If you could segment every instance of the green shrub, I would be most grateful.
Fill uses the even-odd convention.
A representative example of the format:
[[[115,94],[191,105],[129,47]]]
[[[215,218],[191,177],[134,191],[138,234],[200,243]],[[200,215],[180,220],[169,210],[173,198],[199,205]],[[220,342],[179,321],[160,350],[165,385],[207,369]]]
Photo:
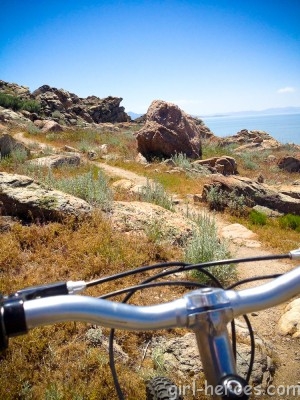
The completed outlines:
[[[23,101],[22,104],[21,109],[28,111],[32,113],[36,113],[39,114],[41,107],[40,103],[37,102],[33,100],[25,100],[27,101]]]
[[[202,214],[192,217],[192,220],[196,223],[197,227],[193,232],[192,237],[186,245],[184,257],[185,262],[193,264],[217,260],[222,260],[230,257],[230,253],[227,242],[219,239],[217,232],[217,227],[214,218],[213,218],[207,214]],[[229,283],[236,279],[236,267],[229,265],[221,265],[208,269],[224,285]],[[206,284],[211,283],[209,278],[199,270],[192,271],[192,276],[194,277],[202,283]]]
[[[21,109],[22,107],[22,100],[19,98],[15,96],[9,95],[4,93],[0,93],[0,106],[11,109],[14,111],[17,111]]]
[[[290,229],[300,232],[300,216],[298,215],[288,214],[279,218],[279,224],[282,228],[286,229]]]
[[[161,184],[155,181],[152,183],[148,180],[147,179],[147,184],[141,189],[140,193],[140,197],[142,201],[153,203],[162,207],[168,210],[173,211],[173,203],[172,199],[166,192]]]
[[[256,225],[260,225],[262,226],[267,224],[267,218],[266,214],[260,212],[256,210],[251,210],[250,214],[249,215],[249,219],[252,224]]]
[[[7,94],[3,93],[0,93],[0,106],[11,109],[14,111],[25,110],[32,112],[39,113],[40,111],[40,104],[37,102],[33,100],[22,100],[20,97]]]

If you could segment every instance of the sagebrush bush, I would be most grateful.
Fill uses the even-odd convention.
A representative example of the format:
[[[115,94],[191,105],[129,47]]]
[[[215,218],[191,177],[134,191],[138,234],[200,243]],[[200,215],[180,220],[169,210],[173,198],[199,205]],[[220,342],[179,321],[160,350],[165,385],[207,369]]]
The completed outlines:
[[[236,191],[228,192],[224,190],[220,189],[216,187],[211,187],[208,191],[206,195],[206,200],[211,210],[222,211],[228,208],[229,213],[233,215],[240,216],[247,214],[247,206],[249,202],[244,195],[239,195]]]
[[[147,184],[140,191],[140,197],[142,201],[153,203],[162,207],[168,210],[173,211],[174,207],[173,206],[173,202],[171,196],[168,195],[161,184],[155,181],[153,183],[148,180],[147,179]]]
[[[184,254],[184,258],[185,262],[193,264],[217,260],[221,260],[230,258],[230,253],[227,242],[219,239],[217,232],[217,227],[214,218],[207,214],[200,214],[196,216],[192,216],[192,220],[196,223],[197,227],[193,232],[192,237],[187,244]],[[221,265],[212,268],[209,270],[222,284],[226,285],[236,279],[236,267],[229,265]],[[192,272],[192,276],[197,278],[201,282],[206,284],[211,283],[209,278],[199,270],[197,270]]]
[[[108,184],[108,182],[103,172],[99,170],[97,176],[95,179],[92,170],[90,172],[72,177],[62,178],[58,179],[53,176],[50,171],[48,176],[44,182],[54,188],[70,194],[74,196],[78,197],[84,200],[93,205],[101,206],[101,208],[106,210],[110,209],[113,196]]]

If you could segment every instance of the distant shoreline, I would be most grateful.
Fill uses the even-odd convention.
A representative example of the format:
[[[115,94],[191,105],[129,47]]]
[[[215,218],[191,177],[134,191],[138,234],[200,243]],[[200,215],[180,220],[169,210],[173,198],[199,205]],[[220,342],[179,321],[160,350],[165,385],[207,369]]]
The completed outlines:
[[[221,117],[203,117],[201,118],[207,127],[217,136],[221,137],[234,135],[243,129],[252,130],[264,131],[283,144],[288,143],[292,143],[300,145],[300,111],[299,113],[287,114],[271,114],[249,115],[245,116],[237,115],[228,115]]]

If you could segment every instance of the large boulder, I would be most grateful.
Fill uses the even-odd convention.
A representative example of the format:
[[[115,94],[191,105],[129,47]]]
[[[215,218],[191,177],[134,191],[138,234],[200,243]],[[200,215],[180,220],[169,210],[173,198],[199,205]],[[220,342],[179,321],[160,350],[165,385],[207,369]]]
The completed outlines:
[[[67,215],[73,215],[77,216],[86,214],[92,211],[92,207],[85,201],[65,193],[47,188],[40,183],[27,176],[0,172],[0,214],[17,216],[23,219],[32,220],[57,220]]]
[[[244,196],[246,203],[253,206],[257,204],[286,214],[289,213],[296,214],[300,214],[300,200],[298,196],[299,189],[295,184],[295,194],[292,195],[292,186],[290,186],[290,192],[288,192],[286,187],[282,190],[277,190],[265,184],[240,176],[226,176],[219,175],[217,176],[212,176],[210,183],[204,185],[202,196],[203,200],[206,200],[208,196],[208,192],[212,189],[220,193],[221,197],[225,193],[233,193],[237,196]]]
[[[34,125],[41,130],[42,133],[55,132],[59,132],[63,131],[63,128],[56,122],[55,121],[46,119],[47,120],[40,120],[38,119],[34,121]]]
[[[193,119],[175,105],[161,100],[156,100],[151,103],[146,115],[146,123],[136,134],[137,143],[139,152],[149,160],[155,157],[160,157],[169,158],[177,153],[184,153],[187,157],[195,159],[200,158],[202,153],[201,148],[201,141],[200,126],[195,123]]]

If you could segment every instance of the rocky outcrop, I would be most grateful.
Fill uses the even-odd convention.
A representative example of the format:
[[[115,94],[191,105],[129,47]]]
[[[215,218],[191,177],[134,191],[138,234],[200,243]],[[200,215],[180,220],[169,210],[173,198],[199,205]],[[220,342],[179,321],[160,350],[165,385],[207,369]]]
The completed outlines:
[[[197,125],[192,118],[179,109],[176,105],[155,99],[151,104],[147,112],[145,125],[136,133],[136,137],[138,146],[138,151],[148,160],[157,157],[169,158],[177,153],[182,153],[191,158],[196,159],[200,157],[202,153],[201,146],[201,124]]]
[[[280,159],[277,164],[280,169],[290,172],[300,172],[300,156],[285,156]]]
[[[240,153],[246,150],[249,151],[265,150],[270,149],[275,149],[279,148],[283,145],[276,140],[267,133],[262,131],[255,130],[251,131],[244,129],[234,135],[226,137],[220,140],[219,143],[220,146],[237,145],[238,147],[233,150],[237,153]]]
[[[223,175],[233,175],[237,174],[237,164],[234,158],[229,156],[224,156],[220,157],[213,157],[208,159],[202,160],[197,160],[193,162],[192,161],[192,165],[199,166],[203,166],[209,169],[210,172],[215,173],[219,173]]]
[[[24,151],[29,157],[30,151],[23,143],[22,143],[16,140],[10,135],[6,133],[1,134],[0,132],[0,158],[3,157],[8,156],[10,155],[12,151]]]
[[[88,203],[83,200],[56,190],[52,190],[45,187],[41,184],[28,176],[0,172],[0,214],[5,215],[17,216],[23,219],[36,221],[35,220],[43,221],[46,220],[57,220],[67,215],[73,215],[77,216],[86,214],[91,212],[92,208]]]
[[[34,100],[39,103],[41,107],[39,115],[55,121],[65,125],[74,125],[87,123],[126,122],[131,120],[129,116],[125,113],[125,108],[120,106],[122,98],[110,96],[102,99],[95,96],[90,96],[86,98],[81,98],[76,95],[65,90],[52,87],[48,85],[44,85],[31,93],[28,88],[11,83],[8,83],[0,80],[0,92],[12,95],[17,96],[24,100]],[[32,118],[31,113],[25,112],[21,113],[15,113],[21,117],[25,117],[33,121],[39,118],[36,114]]]
[[[31,93],[28,87],[24,86],[16,85],[18,84],[6,82],[2,80],[0,80],[0,92],[3,92],[10,95],[15,96],[21,97],[23,99],[27,100],[31,99]]]
[[[219,192],[221,197],[225,193],[235,193],[236,196],[244,196],[245,202],[249,205],[253,206],[257,204],[286,214],[289,213],[296,214],[300,214],[300,200],[298,197],[299,188],[295,185],[295,195],[292,194],[292,186],[290,186],[290,193],[288,194],[286,186],[283,191],[274,189],[269,186],[250,179],[245,177],[237,176],[231,176],[227,177],[219,175],[221,176],[211,176],[211,182],[205,185],[203,189],[202,198],[206,200],[209,192],[212,188],[216,193]]]

